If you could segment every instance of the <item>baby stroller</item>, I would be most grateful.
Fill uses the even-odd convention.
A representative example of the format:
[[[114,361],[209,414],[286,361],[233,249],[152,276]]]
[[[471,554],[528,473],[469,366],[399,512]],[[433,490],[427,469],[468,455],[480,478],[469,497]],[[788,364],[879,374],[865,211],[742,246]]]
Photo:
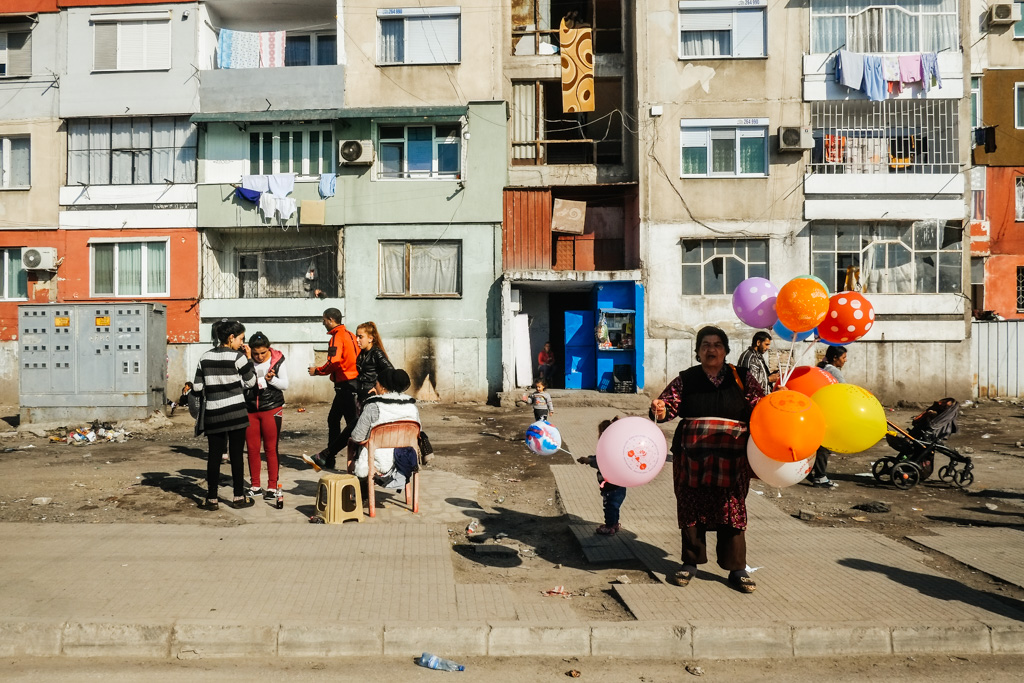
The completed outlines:
[[[909,489],[931,476],[936,454],[949,457],[949,464],[940,467],[937,474],[940,480],[952,483],[963,490],[974,482],[972,459],[941,443],[949,436],[958,431],[956,420],[959,410],[959,404],[954,398],[944,398],[935,402],[921,414],[913,418],[911,428],[908,432],[887,421],[886,442],[897,452],[897,456],[886,456],[876,461],[872,468],[872,474],[878,482],[891,482],[898,488],[905,490]]]

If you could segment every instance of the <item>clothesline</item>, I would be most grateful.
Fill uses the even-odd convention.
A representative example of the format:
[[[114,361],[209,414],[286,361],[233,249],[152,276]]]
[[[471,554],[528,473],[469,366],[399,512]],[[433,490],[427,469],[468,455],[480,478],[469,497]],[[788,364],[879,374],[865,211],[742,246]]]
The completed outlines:
[[[286,222],[296,213],[297,203],[295,199],[286,195],[293,193],[296,173],[280,173],[265,175],[242,175],[240,185],[233,184],[235,195],[239,198],[256,204],[263,213],[265,220],[272,220],[276,214],[280,222]],[[307,224],[324,224],[325,204],[323,200],[303,200],[303,222]],[[326,198],[335,195],[336,174],[324,172],[321,176],[319,187],[320,196]]]
[[[837,82],[851,89],[863,92],[873,101],[883,101],[889,96],[899,95],[906,85],[920,84],[926,94],[932,86],[942,87],[942,81],[938,63],[938,55],[934,52],[899,55],[888,55],[882,56],[859,53],[840,49],[835,58],[835,77]]]

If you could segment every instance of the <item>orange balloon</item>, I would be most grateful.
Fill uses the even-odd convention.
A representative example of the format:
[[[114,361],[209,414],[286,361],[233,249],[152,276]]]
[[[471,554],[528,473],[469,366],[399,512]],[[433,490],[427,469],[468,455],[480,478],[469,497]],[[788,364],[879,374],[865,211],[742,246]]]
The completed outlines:
[[[784,388],[790,390],[799,392],[807,396],[812,396],[817,390],[829,385],[837,383],[836,379],[832,375],[821,368],[810,366],[799,366],[794,368],[791,375]]]
[[[779,291],[776,301],[776,311],[782,324],[791,331],[799,333],[811,330],[818,326],[825,318],[829,309],[829,298],[826,289],[816,281],[806,278],[795,278],[783,286]]]
[[[750,422],[750,433],[758,448],[768,457],[783,462],[796,462],[814,455],[821,443],[826,430],[825,416],[821,409],[806,395],[792,390],[780,390],[763,397],[753,409]]]

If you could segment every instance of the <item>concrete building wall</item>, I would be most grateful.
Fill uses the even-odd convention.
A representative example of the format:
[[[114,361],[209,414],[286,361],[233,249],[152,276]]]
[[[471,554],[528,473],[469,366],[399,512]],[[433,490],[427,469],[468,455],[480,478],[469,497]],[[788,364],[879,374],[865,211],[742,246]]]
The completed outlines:
[[[195,71],[199,14],[196,3],[176,4],[148,4],[136,7],[92,7],[70,8],[61,13],[64,25],[61,43],[62,59],[65,65],[60,86],[60,117],[65,118],[92,116],[137,116],[167,114],[182,114],[199,111],[199,84]],[[94,71],[94,27],[90,17],[112,12],[119,14],[139,12],[166,12],[170,15],[171,65],[169,69],[145,71]]]
[[[27,77],[0,79],[0,102],[4,103],[1,116],[7,121],[25,121],[56,118],[58,109],[59,83],[58,39],[60,23],[60,15],[56,13],[44,13],[36,16],[34,25],[30,21],[12,20],[4,28],[19,28],[31,26],[31,45],[32,75]],[[32,11],[19,7],[7,7],[5,2],[5,12]]]
[[[0,121],[0,137],[17,136],[28,136],[30,152],[30,187],[25,189],[0,189],[0,229],[17,229],[55,227],[58,223],[58,191],[63,182],[65,165],[64,142],[65,136],[60,120],[53,118]]]
[[[476,100],[501,100],[502,36],[507,14],[501,11],[501,3],[490,0],[425,0],[415,3],[396,3],[392,0],[370,0],[357,6],[345,3],[344,12],[346,76],[346,104],[350,107],[413,105],[461,104]],[[398,6],[422,8],[461,6],[461,59],[455,64],[378,65],[379,28],[377,10],[394,8]],[[339,37],[339,51],[343,43]],[[503,118],[495,124],[503,125]]]

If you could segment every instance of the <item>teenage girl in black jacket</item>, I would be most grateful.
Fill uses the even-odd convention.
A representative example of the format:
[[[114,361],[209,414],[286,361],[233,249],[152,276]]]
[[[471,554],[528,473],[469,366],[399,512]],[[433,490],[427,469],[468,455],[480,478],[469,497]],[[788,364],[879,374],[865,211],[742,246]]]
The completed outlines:
[[[378,373],[384,369],[394,369],[384,348],[376,325],[373,321],[361,323],[357,328],[356,340],[360,350],[356,360],[359,406],[363,404],[373,391],[377,381]]]

